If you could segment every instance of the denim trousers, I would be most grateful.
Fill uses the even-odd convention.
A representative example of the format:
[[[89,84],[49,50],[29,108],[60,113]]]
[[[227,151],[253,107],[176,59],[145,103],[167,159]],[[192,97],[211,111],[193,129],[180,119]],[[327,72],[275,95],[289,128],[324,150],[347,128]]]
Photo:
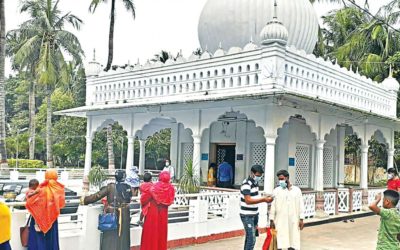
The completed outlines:
[[[246,237],[245,235],[245,239],[244,250],[253,250],[255,245],[256,239],[256,228],[258,224],[258,215],[240,215],[245,231]]]

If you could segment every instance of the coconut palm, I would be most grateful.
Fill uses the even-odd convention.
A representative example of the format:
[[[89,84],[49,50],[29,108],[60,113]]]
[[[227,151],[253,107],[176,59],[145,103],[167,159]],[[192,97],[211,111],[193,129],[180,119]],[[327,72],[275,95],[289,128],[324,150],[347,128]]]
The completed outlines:
[[[2,168],[8,166],[7,161],[6,147],[5,140],[6,136],[5,127],[5,41],[5,5],[4,0],[0,0],[0,153],[1,161],[0,163]]]
[[[52,112],[51,97],[54,87],[58,84],[68,82],[68,66],[65,59],[65,55],[70,55],[77,64],[81,64],[83,53],[80,44],[76,36],[72,33],[64,29],[68,23],[78,30],[82,21],[72,13],[62,14],[58,7],[59,0],[27,0],[22,2],[21,13],[27,13],[31,18],[20,25],[20,29],[10,31],[10,36],[14,33],[20,36],[21,43],[15,54],[14,59],[14,63],[23,67],[32,63],[32,59],[35,58],[33,69],[38,84],[42,84],[46,89],[47,114],[46,121],[46,143],[47,167],[53,167],[52,140]]]
[[[110,17],[109,36],[108,57],[107,64],[105,70],[106,71],[107,71],[111,68],[113,59],[114,39],[114,28],[115,24],[116,6],[116,0],[111,0],[111,10]],[[134,0],[121,0],[124,5],[126,10],[132,14],[134,19],[135,17],[135,7],[133,1]],[[92,0],[89,9],[92,13],[95,12],[96,9],[99,3],[102,2],[106,3],[108,1],[106,0]]]

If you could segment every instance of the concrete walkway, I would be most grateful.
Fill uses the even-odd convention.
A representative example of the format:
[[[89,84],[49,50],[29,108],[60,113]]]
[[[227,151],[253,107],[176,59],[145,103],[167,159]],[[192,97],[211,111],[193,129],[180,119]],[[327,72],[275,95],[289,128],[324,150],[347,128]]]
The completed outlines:
[[[302,232],[301,238],[302,242],[302,250],[372,250],[376,247],[377,232],[379,225],[379,216],[370,216],[363,218],[355,219],[355,222],[339,222],[310,227],[306,227]],[[202,249],[225,250],[243,249],[244,238],[242,237],[218,241],[210,243],[193,246],[182,248],[179,250],[198,250]],[[257,239],[255,250],[262,249],[262,245],[265,239],[265,233]]]

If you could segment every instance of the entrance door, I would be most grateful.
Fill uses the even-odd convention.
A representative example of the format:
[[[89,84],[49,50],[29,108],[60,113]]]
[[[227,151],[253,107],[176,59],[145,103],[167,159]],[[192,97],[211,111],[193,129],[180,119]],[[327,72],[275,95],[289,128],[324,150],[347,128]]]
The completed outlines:
[[[222,163],[224,159],[225,158],[228,163],[232,166],[233,172],[233,182],[234,184],[235,174],[235,149],[236,145],[217,145],[217,153],[216,151],[217,163],[218,165]]]

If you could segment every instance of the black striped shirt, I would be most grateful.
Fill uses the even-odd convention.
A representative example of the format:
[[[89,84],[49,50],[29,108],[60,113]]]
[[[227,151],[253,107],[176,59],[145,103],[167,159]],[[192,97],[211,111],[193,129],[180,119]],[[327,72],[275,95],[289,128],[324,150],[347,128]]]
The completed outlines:
[[[248,178],[244,180],[242,184],[240,189],[241,193],[240,198],[241,199],[240,204],[240,214],[243,215],[257,215],[258,213],[258,205],[256,204],[246,204],[245,199],[244,200],[245,195],[249,195],[253,198],[259,198],[259,190],[258,183],[255,182],[253,178],[249,177]]]

